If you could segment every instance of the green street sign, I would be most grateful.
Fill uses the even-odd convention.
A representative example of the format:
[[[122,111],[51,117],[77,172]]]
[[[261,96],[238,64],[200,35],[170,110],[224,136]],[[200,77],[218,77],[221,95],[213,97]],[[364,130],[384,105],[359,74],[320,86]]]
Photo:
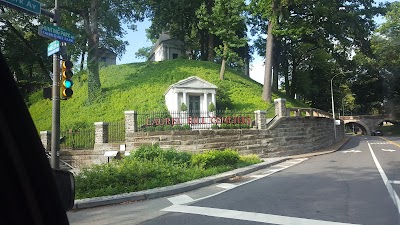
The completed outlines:
[[[74,35],[68,31],[60,27],[55,26],[51,25],[40,25],[38,29],[38,34],[43,37],[49,38],[50,39],[54,39],[58,40],[62,42],[66,42],[72,44],[74,43]]]
[[[8,6],[17,10],[23,11],[27,13],[34,14],[41,14],[41,3],[37,1],[33,0],[0,0],[0,4],[2,4]]]
[[[48,45],[47,51],[47,55],[49,56],[59,52],[60,50],[60,42],[57,40],[56,40],[52,42]]]

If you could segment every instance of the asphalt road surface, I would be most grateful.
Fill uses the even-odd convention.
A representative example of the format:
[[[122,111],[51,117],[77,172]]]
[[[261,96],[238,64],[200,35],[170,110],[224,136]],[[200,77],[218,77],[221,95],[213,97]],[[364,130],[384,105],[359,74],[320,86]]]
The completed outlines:
[[[354,224],[377,225],[400,225],[400,138],[380,137],[353,137],[338,151],[334,153],[308,158],[293,159],[263,170],[221,183],[179,195],[147,201],[130,203],[119,205],[80,210],[68,213],[71,224],[140,224],[144,225],[153,224],[225,224],[229,225],[250,224],[315,225],[337,225]]]

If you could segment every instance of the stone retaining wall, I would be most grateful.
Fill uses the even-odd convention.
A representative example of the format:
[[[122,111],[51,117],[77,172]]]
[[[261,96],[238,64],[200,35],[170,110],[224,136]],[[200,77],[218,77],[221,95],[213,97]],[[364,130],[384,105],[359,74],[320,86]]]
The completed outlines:
[[[332,119],[315,117],[281,117],[275,124],[273,129],[268,130],[264,129],[260,130],[252,129],[230,130],[204,130],[182,131],[168,131],[145,133],[133,133],[127,137],[126,143],[129,149],[134,149],[145,144],[153,144],[157,143],[163,148],[174,148],[181,151],[199,152],[212,149],[221,149],[230,148],[238,150],[240,154],[256,154],[262,157],[270,157],[285,156],[310,152],[330,145],[334,143],[334,136]],[[337,127],[337,140],[340,140],[343,135],[343,125]]]

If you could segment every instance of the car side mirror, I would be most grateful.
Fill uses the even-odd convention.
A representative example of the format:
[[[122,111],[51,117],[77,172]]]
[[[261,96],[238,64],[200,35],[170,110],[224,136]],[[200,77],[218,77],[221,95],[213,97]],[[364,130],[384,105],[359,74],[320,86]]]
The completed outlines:
[[[75,181],[74,177],[72,173],[68,171],[56,169],[53,169],[53,173],[56,183],[60,197],[62,203],[65,210],[67,211],[73,208],[74,204],[75,196]]]

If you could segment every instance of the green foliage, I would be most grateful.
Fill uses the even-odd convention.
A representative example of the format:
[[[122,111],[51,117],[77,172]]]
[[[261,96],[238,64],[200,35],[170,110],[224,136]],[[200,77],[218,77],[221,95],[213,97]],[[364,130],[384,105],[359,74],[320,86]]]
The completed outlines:
[[[134,152],[132,156],[136,159],[143,160],[148,160],[153,161],[158,158],[159,159],[165,160],[171,163],[176,164],[182,165],[183,164],[187,164],[191,162],[191,157],[192,157],[191,153],[185,152],[179,152],[173,149],[164,150],[160,148],[161,147],[157,144],[153,144],[155,145],[144,145],[140,147],[135,151]]]
[[[192,160],[192,165],[207,168],[221,166],[221,165],[228,166],[234,168],[239,161],[239,155],[237,151],[229,149],[227,149],[222,151],[220,150],[214,150],[206,151],[201,154],[197,154],[193,155]]]
[[[215,124],[214,123],[211,127],[211,129],[219,129],[219,126]]]
[[[163,150],[157,145],[147,145],[139,148],[133,154],[118,161],[113,161],[108,164],[96,165],[90,168],[84,169],[75,177],[76,181],[76,199],[104,196],[143,190],[171,185],[213,175],[239,167],[261,162],[256,156],[239,156],[237,152],[233,150],[215,151],[217,150],[197,154],[193,154],[186,152],[179,152],[173,149]]]
[[[74,96],[66,101],[61,101],[61,130],[67,130],[76,124],[80,124],[84,123],[86,128],[93,126],[94,122],[111,122],[124,120],[124,111],[133,110],[142,112],[155,111],[167,111],[163,94],[171,84],[195,75],[212,83],[218,86],[217,101],[216,105],[219,110],[220,105],[226,104],[231,109],[250,112],[260,109],[261,110],[270,107],[261,99],[261,85],[247,77],[241,76],[231,70],[227,70],[224,81],[219,81],[217,76],[219,68],[217,64],[192,60],[183,60],[179,59],[170,61],[139,63],[113,66],[109,66],[100,70],[100,77],[102,84],[102,91],[103,99],[93,104],[87,104],[86,100],[87,88],[87,74],[84,72],[77,74],[73,77],[74,85]],[[38,94],[31,98],[29,109],[38,130],[51,130],[51,101],[37,98]],[[306,105],[287,98],[287,107],[306,107]],[[274,98],[286,97],[281,93],[275,93]],[[224,102],[220,102],[219,98],[221,92],[224,97]],[[154,128],[148,127],[145,129],[152,129]],[[274,114],[272,111],[270,117]]]
[[[255,164],[262,162],[258,156],[256,155],[250,154],[252,155],[244,155],[240,156],[240,157],[237,167],[243,167]]]
[[[182,103],[180,107],[180,110],[184,112],[187,111],[188,108],[185,103]]]
[[[213,112],[217,109],[216,108],[213,102],[210,102],[209,106],[208,104],[208,110],[209,112]]]
[[[145,59],[146,60],[150,57],[152,48],[151,46],[147,47],[143,47],[139,49],[138,50],[135,54],[135,58],[141,59]]]

